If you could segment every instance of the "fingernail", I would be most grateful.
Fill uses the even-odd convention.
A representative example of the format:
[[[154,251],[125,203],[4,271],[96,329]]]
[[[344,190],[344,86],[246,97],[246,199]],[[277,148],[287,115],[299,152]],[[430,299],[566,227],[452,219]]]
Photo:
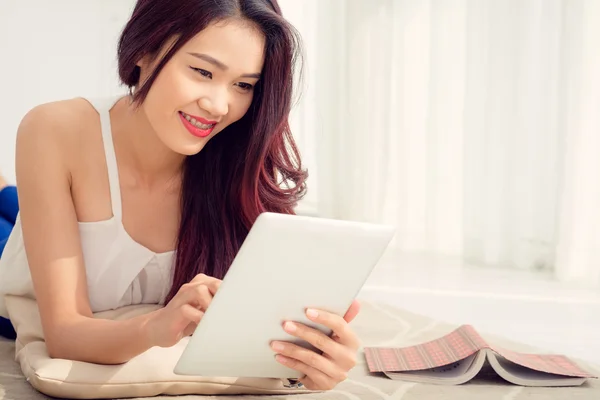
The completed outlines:
[[[272,345],[272,349],[276,351],[282,351],[284,347],[281,343],[277,342],[273,342]]]
[[[308,309],[307,311],[307,315],[311,318],[317,318],[319,314],[318,313],[316,310],[312,309]]]
[[[285,326],[284,324],[284,329],[289,332],[295,332],[296,330],[297,329],[295,324],[291,322],[286,322]]]
[[[285,364],[287,360],[282,356],[280,355],[276,355],[275,357],[277,361],[283,364]]]

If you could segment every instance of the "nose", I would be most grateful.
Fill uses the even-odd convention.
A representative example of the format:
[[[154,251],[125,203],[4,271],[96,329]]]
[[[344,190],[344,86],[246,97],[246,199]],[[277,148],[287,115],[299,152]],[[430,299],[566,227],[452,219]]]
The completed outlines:
[[[204,110],[210,114],[211,118],[219,119],[228,113],[228,96],[226,91],[222,89],[216,89],[210,92],[204,96],[200,97],[198,103],[200,108]]]

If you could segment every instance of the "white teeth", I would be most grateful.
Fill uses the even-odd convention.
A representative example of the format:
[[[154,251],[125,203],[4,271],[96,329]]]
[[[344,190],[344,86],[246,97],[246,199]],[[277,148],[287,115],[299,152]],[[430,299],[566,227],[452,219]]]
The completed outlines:
[[[193,125],[198,128],[201,129],[205,130],[214,127],[214,124],[203,124],[199,122],[192,117],[184,113],[181,114],[185,117],[186,121],[187,120]]]

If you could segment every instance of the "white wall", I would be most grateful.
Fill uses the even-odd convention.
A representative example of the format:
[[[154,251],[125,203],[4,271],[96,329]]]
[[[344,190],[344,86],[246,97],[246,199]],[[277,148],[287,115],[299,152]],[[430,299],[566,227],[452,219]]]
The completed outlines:
[[[116,73],[116,43],[119,33],[130,14],[133,0],[0,0],[0,171],[12,181],[14,177],[14,150],[16,129],[22,117],[29,109],[38,104],[59,99],[83,96],[96,96],[113,95],[125,89],[118,87]]]

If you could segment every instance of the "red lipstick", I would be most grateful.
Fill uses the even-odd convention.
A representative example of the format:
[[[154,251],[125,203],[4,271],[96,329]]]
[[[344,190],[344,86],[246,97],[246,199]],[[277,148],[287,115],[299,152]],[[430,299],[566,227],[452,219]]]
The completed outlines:
[[[194,136],[203,138],[209,136],[212,132],[217,123],[217,121],[206,120],[206,119],[188,114],[184,114],[183,112],[179,112],[180,118],[185,128]],[[207,129],[203,129],[196,126],[186,119],[185,116],[186,115],[205,125],[213,125]]]

